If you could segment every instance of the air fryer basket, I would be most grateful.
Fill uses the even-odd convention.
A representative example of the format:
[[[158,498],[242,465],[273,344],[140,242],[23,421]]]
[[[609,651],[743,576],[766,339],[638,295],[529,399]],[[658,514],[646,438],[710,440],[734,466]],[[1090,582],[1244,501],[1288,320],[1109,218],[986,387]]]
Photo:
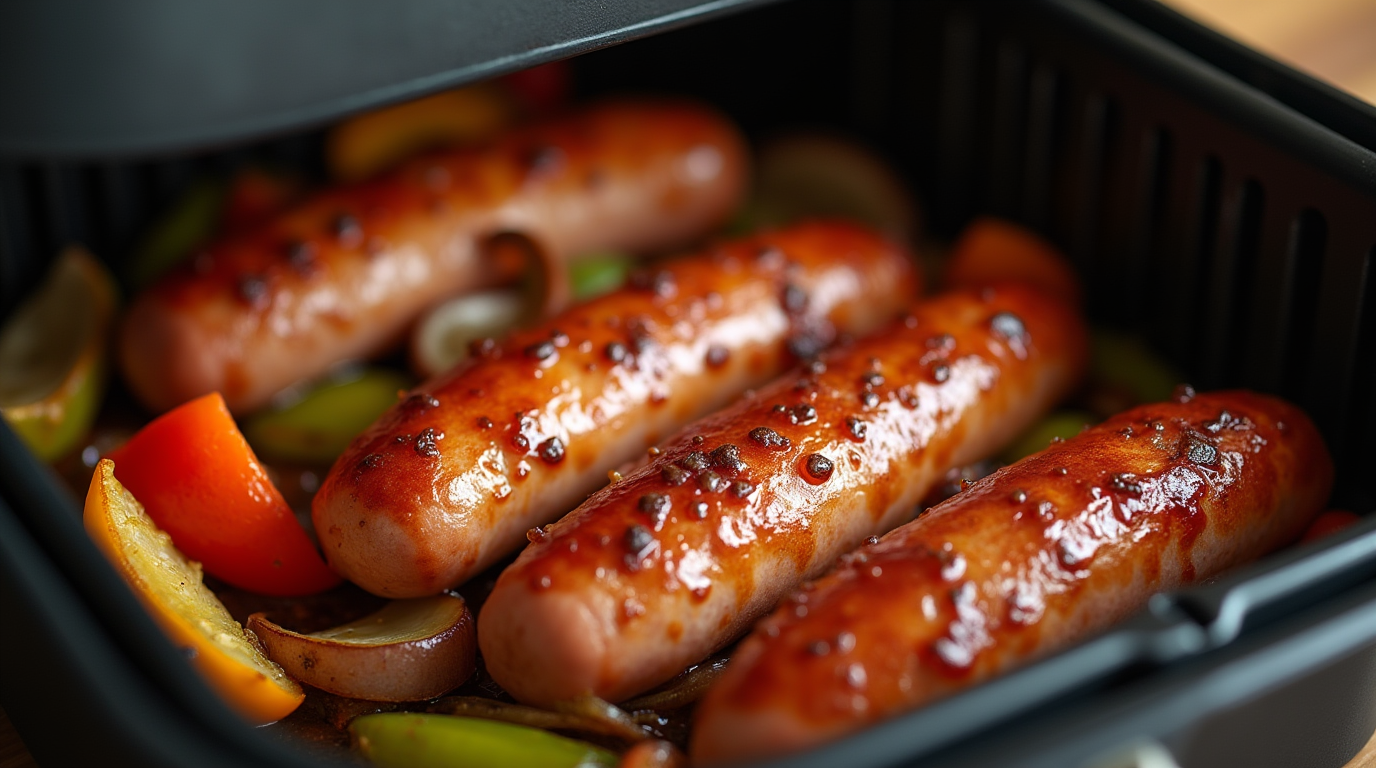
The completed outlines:
[[[1136,618],[1071,650],[786,764],[1129,766],[1142,750],[1167,749],[1181,765],[1340,766],[1376,729],[1376,481],[1376,153],[1349,138],[1371,127],[1333,129],[1222,73],[1113,10],[1135,10],[1131,1],[1045,0],[1036,3],[795,0],[761,7],[583,56],[574,62],[582,95],[634,90],[694,93],[722,107],[756,137],[804,125],[858,136],[882,151],[920,192],[931,232],[948,238],[975,214],[994,213],[1032,225],[1066,249],[1084,278],[1092,320],[1137,334],[1204,388],[1248,387],[1284,395],[1307,409],[1322,429],[1339,467],[1333,505],[1368,514],[1361,524],[1320,544],[1291,549],[1196,589],[1159,597]],[[237,765],[312,766],[331,761],[244,725],[219,702],[164,639],[83,534],[78,506],[7,430],[0,427],[0,591],[5,619],[0,701],[42,764]],[[149,215],[198,174],[265,158],[319,175],[319,134],[309,127],[264,143],[154,160],[0,160],[0,312],[8,313],[63,243],[82,240],[111,262],[121,259]]]

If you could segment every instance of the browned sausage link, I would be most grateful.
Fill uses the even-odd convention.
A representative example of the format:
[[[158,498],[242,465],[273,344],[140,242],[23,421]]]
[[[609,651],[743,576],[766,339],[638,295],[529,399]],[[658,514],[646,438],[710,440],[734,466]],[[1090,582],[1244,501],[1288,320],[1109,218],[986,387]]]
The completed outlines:
[[[794,595],[754,629],[698,710],[692,750],[695,761],[713,763],[803,749],[907,710],[1075,641],[1139,609],[1151,594],[1209,577],[1293,539],[1326,501],[1332,479],[1331,463],[1319,434],[1301,411],[1276,399],[1245,392],[1225,392],[1135,409],[996,473],[884,538],[847,556],[836,571]]]
[[[482,350],[477,360],[419,388],[359,438],[337,462],[314,500],[314,523],[329,562],[348,579],[377,594],[400,597],[434,593],[457,584],[524,544],[527,530],[558,518],[607,481],[607,471],[637,456],[672,431],[778,375],[798,354],[811,355],[839,333],[866,333],[891,320],[916,294],[915,276],[907,254],[875,235],[851,225],[816,223],[749,238],[633,275],[630,286]]]
[[[497,278],[484,253],[487,239],[502,232],[521,232],[557,257],[603,248],[643,251],[683,245],[719,224],[738,203],[745,184],[746,149],[735,128],[713,111],[679,102],[607,103],[568,118],[519,130],[488,146],[422,158],[378,181],[325,192],[253,233],[216,244],[136,299],[123,325],[120,340],[121,365],[132,390],[150,409],[161,411],[211,391],[220,391],[236,413],[255,408],[288,385],[320,375],[340,360],[370,356],[390,346],[426,307],[456,293],[489,285]]]
[[[1085,343],[1083,324],[1070,311],[1028,289],[1012,286],[985,291],[952,293],[919,306],[904,322],[778,382],[751,398],[684,431],[652,465],[600,492],[549,531],[504,572],[480,615],[480,644],[490,673],[520,701],[545,704],[590,693],[616,702],[664,680],[734,638],[803,579],[814,575],[866,538],[906,521],[923,495],[947,468],[988,455],[1020,431],[1073,386],[1083,368]]]

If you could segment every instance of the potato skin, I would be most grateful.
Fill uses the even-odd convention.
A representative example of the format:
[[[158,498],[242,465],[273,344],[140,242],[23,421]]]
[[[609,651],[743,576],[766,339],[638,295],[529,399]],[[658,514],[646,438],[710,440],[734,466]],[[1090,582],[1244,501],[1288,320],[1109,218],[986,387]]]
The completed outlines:
[[[518,231],[559,260],[598,248],[640,252],[683,246],[714,228],[736,208],[747,184],[747,149],[736,127],[713,110],[685,101],[609,101],[567,117],[514,131],[484,148],[457,150],[421,158],[376,181],[326,190],[254,231],[215,243],[136,298],[120,328],[117,353],[131,391],[152,411],[161,412],[200,395],[219,390],[235,414],[254,410],[287,386],[319,376],[341,361],[372,356],[390,348],[424,310],[450,296],[512,279],[510,265],[494,264],[484,249],[489,237]]]
[[[513,335],[467,363],[419,387],[357,439],[337,461],[313,501],[313,520],[326,558],[337,571],[366,590],[389,597],[416,597],[453,587],[525,544],[527,530],[557,519],[607,482],[608,471],[634,459],[689,421],[724,406],[747,389],[768,382],[804,354],[820,349],[841,333],[867,333],[890,321],[917,294],[916,274],[907,253],[877,235],[850,224],[815,222],[725,243],[634,275],[629,286]]]
[[[1076,313],[1028,288],[1007,286],[987,290],[954,292],[917,305],[899,324],[823,357],[820,365],[802,368],[749,398],[682,431],[649,466],[604,489],[552,527],[503,573],[479,616],[479,642],[490,674],[521,701],[544,705],[590,693],[617,702],[663,681],[735,638],[804,579],[817,576],[847,550],[910,519],[917,504],[947,469],[992,454],[1077,384],[1085,363],[1085,328]]]
[[[1203,580],[1295,539],[1328,498],[1333,478],[1331,459],[1315,427],[1299,409],[1276,398],[1232,390],[1136,408],[997,472],[878,541],[849,554],[835,571],[794,595],[757,626],[698,709],[691,751],[696,763],[711,764],[807,749],[950,693],[1082,639],[1137,611],[1152,594]]]

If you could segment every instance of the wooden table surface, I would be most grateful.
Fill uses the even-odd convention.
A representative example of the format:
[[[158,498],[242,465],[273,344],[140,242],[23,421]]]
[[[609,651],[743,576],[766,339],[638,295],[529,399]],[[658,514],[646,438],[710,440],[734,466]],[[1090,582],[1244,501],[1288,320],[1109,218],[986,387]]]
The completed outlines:
[[[1376,105],[1376,0],[1168,0],[1168,4],[1281,61],[1347,90]],[[0,768],[32,768],[36,765],[4,712],[0,709]],[[1376,733],[1363,749],[1345,768],[1376,768]]]

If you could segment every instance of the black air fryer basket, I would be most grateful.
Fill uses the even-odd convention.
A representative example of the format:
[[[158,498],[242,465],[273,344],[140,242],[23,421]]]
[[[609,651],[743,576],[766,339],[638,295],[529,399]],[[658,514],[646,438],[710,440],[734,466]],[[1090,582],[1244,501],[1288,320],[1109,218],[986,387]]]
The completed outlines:
[[[319,127],[350,112],[571,55],[581,96],[628,90],[694,94],[718,105],[755,137],[804,125],[857,136],[881,150],[920,193],[931,232],[948,238],[976,214],[993,213],[1036,227],[1068,251],[1083,276],[1092,321],[1139,335],[1202,388],[1248,387],[1292,398],[1319,423],[1339,468],[1333,505],[1363,513],[1364,522],[1321,543],[1292,548],[1201,587],[1158,597],[1137,617],[1080,646],[785,764],[827,766],[1131,766],[1168,752],[1182,766],[1341,766],[1376,730],[1376,249],[1376,111],[1141,0],[991,2],[614,0],[593,4],[533,0],[388,4],[350,2],[310,8],[253,3],[210,8],[151,1],[74,9],[64,4],[20,3],[0,10],[0,313],[8,314],[63,245],[77,240],[116,264],[153,213],[200,173],[264,159],[319,174]],[[0,428],[0,702],[41,765],[322,766],[342,763],[244,724],[218,700],[162,635],[83,533],[79,505],[6,428]]]

